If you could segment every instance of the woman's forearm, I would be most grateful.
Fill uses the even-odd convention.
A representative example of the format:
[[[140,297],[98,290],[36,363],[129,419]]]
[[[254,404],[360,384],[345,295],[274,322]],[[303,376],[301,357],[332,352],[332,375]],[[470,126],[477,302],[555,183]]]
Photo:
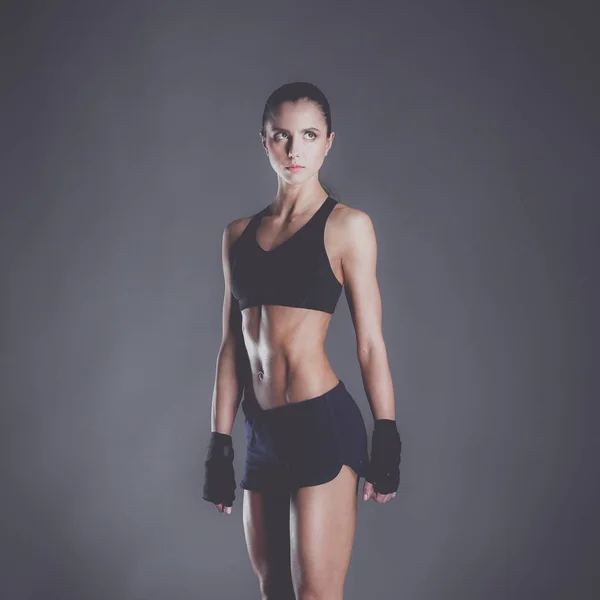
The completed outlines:
[[[372,345],[367,351],[360,353],[358,358],[364,387],[374,419],[390,419],[395,420],[396,416],[393,384],[388,361],[386,348],[384,342],[380,342]]]
[[[215,381],[212,398],[211,417],[211,430],[230,435],[232,431],[234,422],[243,392],[244,384],[241,374],[241,362],[243,358],[238,344],[244,341],[231,336],[220,347],[217,359]]]

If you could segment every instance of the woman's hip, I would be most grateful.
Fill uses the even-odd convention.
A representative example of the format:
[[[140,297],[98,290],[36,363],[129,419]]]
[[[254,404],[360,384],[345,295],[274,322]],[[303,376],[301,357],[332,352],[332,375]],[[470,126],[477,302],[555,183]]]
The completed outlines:
[[[320,396],[266,410],[256,410],[250,419],[246,418],[247,446],[249,458],[280,460],[288,463],[307,462],[317,460],[325,454],[335,453],[343,456],[351,446],[366,447],[366,428],[360,409],[342,381],[340,379],[335,386]]]

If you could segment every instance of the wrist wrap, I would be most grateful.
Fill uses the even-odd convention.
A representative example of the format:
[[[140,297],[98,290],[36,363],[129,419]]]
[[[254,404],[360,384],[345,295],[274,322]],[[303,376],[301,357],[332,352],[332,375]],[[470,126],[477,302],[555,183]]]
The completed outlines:
[[[215,504],[222,504],[230,507],[235,499],[235,491],[236,485],[233,466],[234,452],[231,436],[217,432],[211,432],[211,436],[208,449],[207,457],[205,461],[205,475],[202,498],[205,500]]]
[[[399,468],[400,464],[401,442],[395,420],[387,419],[376,419],[374,425],[370,460],[365,479],[374,485],[376,493],[387,494],[395,492],[399,488],[400,475]]]

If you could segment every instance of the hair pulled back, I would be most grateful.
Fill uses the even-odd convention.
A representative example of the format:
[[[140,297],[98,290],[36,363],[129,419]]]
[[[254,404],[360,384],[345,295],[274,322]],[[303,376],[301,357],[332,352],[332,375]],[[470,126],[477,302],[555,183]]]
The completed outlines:
[[[262,119],[261,135],[266,136],[265,130],[267,122],[275,118],[280,105],[284,102],[296,102],[301,99],[306,99],[315,103],[319,106],[327,125],[327,136],[329,136],[332,130],[331,112],[329,102],[321,90],[313,84],[308,82],[294,82],[284,84],[272,92],[265,104]]]

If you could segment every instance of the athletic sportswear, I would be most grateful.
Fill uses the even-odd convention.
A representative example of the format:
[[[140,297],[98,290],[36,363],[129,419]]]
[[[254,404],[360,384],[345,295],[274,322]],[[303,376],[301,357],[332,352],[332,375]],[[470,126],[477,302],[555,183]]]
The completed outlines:
[[[258,405],[251,393],[242,403],[245,419],[247,449],[244,473],[239,485],[242,489],[258,491],[289,492],[298,488],[317,485],[330,481],[338,474],[344,464],[349,465],[359,477],[366,477],[369,458],[367,432],[360,408],[340,379],[333,388],[320,396],[263,410]]]
[[[221,503],[225,506],[232,506],[235,496],[236,483],[233,462],[235,454],[231,435],[212,431],[205,465],[205,474],[202,499],[217,504]]]
[[[324,244],[324,232],[326,221],[338,201],[328,196],[321,206],[307,222],[289,238],[271,250],[265,250],[258,244],[256,233],[262,217],[272,213],[269,206],[254,215],[240,236],[233,244],[230,250],[231,284],[232,294],[239,302],[240,310],[257,305],[277,305],[311,309],[333,314],[343,286],[336,278],[331,268]]]
[[[401,442],[395,419],[377,419],[374,423],[374,429],[372,439],[371,455],[365,480],[373,484],[376,493],[389,494],[397,491],[400,480]]]

